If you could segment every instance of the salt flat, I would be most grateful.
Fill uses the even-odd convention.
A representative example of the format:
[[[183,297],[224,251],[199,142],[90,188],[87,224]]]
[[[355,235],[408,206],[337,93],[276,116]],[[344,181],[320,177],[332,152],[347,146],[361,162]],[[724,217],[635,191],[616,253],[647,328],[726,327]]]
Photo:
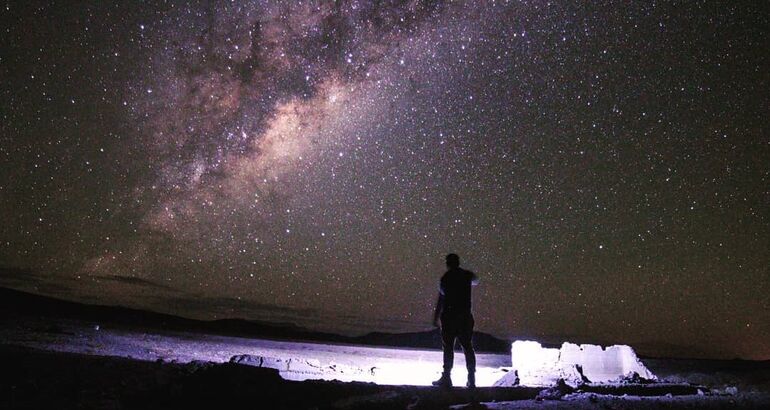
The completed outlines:
[[[435,350],[375,347],[296,341],[285,341],[181,332],[145,331],[137,329],[102,326],[72,320],[58,321],[55,328],[48,327],[45,322],[29,323],[23,326],[12,326],[0,329],[0,338],[3,343],[51,351],[131,358],[144,361],[165,361],[183,363],[198,361],[223,363],[238,355],[258,356],[276,361],[282,377],[289,380],[331,380],[373,382],[386,385],[405,385],[426,386],[439,377],[442,369],[442,354],[438,345]],[[501,368],[511,365],[510,355],[477,353],[477,386],[490,386],[506,373]],[[461,353],[455,357],[454,385],[464,385],[466,376],[464,361]]]

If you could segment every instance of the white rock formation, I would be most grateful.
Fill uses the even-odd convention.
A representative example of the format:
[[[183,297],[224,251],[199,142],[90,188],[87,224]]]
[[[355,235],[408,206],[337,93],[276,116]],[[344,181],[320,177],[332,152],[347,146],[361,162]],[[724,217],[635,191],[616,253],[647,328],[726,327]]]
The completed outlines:
[[[656,379],[655,375],[646,368],[636,355],[633,349],[627,345],[612,345],[603,350],[601,346],[585,344],[579,345],[568,343],[563,344],[560,350],[560,362],[569,365],[576,365],[581,367],[582,373],[591,383],[605,383],[616,380],[621,377],[625,377],[634,372],[645,379]]]
[[[554,386],[559,379],[563,379],[569,385],[573,387],[585,382],[598,383],[608,383],[636,373],[643,378],[653,380],[657,379],[640,361],[631,347],[626,345],[614,345],[605,349],[600,346],[587,344],[579,345],[565,342],[560,349],[552,348],[543,348],[540,343],[532,341],[517,341],[512,344],[511,354],[512,362],[512,371],[516,375],[520,385],[531,386]],[[515,379],[512,375],[507,378],[499,380],[495,385],[510,385]]]

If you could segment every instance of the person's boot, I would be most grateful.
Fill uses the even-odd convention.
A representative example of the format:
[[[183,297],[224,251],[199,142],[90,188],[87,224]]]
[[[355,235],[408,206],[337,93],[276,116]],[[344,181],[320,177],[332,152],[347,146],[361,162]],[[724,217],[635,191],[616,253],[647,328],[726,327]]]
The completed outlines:
[[[475,380],[475,373],[471,372],[469,372],[468,375],[468,377],[466,385],[469,388],[474,388],[476,387]]]
[[[449,373],[445,372],[443,372],[441,378],[440,378],[432,383],[433,386],[442,387],[452,387],[452,381]]]

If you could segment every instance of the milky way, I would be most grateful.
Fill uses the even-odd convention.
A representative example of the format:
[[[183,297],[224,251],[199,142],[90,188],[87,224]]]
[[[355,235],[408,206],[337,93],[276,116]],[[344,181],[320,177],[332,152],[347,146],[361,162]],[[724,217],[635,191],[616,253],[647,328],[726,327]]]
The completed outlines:
[[[315,328],[344,332],[428,329],[444,254],[455,251],[482,280],[474,295],[478,328],[498,335],[630,343],[651,353],[721,357],[770,358],[770,141],[768,137],[768,13],[757,6],[729,2],[581,4],[533,1],[468,3],[418,2],[232,2],[193,3],[8,5],[2,9],[0,164],[0,259],[2,284],[73,299],[135,306],[201,318],[228,317],[292,321]]]

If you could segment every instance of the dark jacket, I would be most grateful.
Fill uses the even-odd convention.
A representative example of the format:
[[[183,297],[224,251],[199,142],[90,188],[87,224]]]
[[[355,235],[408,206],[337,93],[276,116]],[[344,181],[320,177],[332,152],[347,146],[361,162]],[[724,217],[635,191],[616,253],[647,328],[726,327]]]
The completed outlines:
[[[458,267],[448,270],[442,277],[440,283],[440,293],[439,297],[441,306],[441,315],[452,315],[457,314],[470,313],[472,305],[471,300],[471,287],[478,283],[478,279],[474,273]]]

